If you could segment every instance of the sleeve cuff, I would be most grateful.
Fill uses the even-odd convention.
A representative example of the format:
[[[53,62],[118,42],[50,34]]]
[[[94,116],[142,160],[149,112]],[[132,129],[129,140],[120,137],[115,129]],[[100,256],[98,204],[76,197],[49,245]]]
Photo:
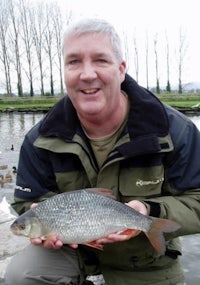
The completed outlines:
[[[147,201],[149,202],[144,201],[146,202],[142,202],[146,205],[147,209],[148,215],[154,217],[160,217],[160,204],[158,203]]]

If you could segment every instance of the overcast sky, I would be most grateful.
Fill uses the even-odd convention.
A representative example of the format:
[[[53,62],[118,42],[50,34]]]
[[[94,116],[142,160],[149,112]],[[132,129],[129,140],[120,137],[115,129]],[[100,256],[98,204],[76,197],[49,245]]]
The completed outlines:
[[[111,22],[116,28],[121,35],[126,32],[132,45],[134,36],[135,35],[139,49],[139,80],[141,84],[145,84],[145,34],[147,33],[149,37],[150,61],[150,80],[151,86],[155,80],[155,66],[153,56],[153,40],[158,33],[159,61],[159,70],[161,84],[165,85],[166,77],[166,54],[164,50],[166,46],[166,39],[165,35],[167,34],[170,45],[171,65],[171,79],[172,83],[177,83],[177,55],[175,51],[178,47],[178,42],[181,28],[184,33],[187,44],[187,49],[184,61],[183,82],[200,81],[200,74],[199,70],[200,58],[200,44],[199,39],[200,17],[198,0],[124,0],[120,1],[106,0],[57,0],[58,3],[63,6],[63,9],[72,10],[73,19],[78,19],[82,17],[94,17],[103,18]],[[133,58],[129,64],[129,72],[134,76]]]

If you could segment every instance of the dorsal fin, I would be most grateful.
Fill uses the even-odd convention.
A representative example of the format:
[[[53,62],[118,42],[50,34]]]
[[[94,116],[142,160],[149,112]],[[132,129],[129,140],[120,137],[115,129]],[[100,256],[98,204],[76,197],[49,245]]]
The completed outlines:
[[[114,200],[116,200],[116,197],[114,195],[112,190],[111,189],[103,188],[85,188],[87,189],[82,189],[88,192],[90,192],[98,194],[105,196]]]

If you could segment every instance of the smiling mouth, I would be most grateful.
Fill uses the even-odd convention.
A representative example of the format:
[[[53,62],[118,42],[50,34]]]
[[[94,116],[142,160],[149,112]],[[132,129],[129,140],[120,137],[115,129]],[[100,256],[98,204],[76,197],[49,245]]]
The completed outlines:
[[[88,89],[80,90],[85,94],[93,94],[98,92],[100,90],[96,88],[92,88],[94,89]]]

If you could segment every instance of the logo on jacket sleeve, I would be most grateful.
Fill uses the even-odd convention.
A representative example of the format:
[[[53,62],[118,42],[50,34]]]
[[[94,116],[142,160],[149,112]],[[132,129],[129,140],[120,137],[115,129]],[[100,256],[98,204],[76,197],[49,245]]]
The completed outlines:
[[[16,185],[15,189],[18,190],[26,192],[31,192],[33,191],[29,188],[23,187]]]

